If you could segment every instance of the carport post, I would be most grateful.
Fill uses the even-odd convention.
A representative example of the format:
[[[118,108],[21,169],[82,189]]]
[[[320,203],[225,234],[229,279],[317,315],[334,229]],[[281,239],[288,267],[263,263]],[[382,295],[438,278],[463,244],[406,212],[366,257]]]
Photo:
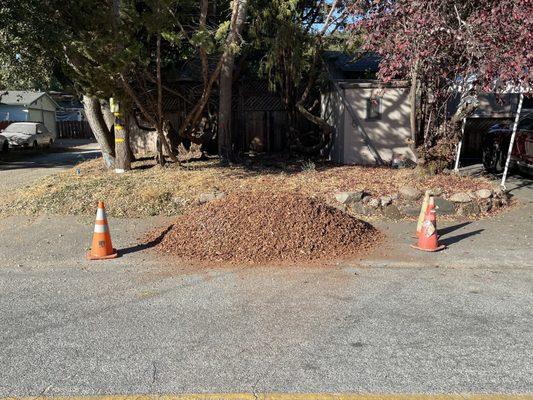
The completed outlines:
[[[504,170],[501,182],[501,187],[506,190],[505,184],[508,172],[510,161],[511,156],[514,145],[515,138],[518,124],[522,108],[523,98],[523,94],[524,93],[520,92],[518,105],[514,123],[508,151]]]
[[[454,169],[455,172],[458,172],[461,152],[464,135],[465,132],[466,118],[464,118],[462,123],[461,134],[461,140],[458,142],[457,147],[455,164]]]

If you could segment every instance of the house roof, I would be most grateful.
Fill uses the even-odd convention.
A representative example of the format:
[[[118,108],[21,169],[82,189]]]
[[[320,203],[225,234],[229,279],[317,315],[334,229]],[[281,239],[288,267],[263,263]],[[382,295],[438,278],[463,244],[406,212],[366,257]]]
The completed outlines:
[[[46,93],[57,103],[57,104],[60,109],[83,109],[83,104],[77,95],[65,92],[50,91]]]
[[[26,106],[31,104],[43,96],[48,96],[52,102],[56,103],[46,92],[34,91],[0,91],[0,104],[11,105],[24,105]]]
[[[370,73],[377,73],[379,70],[379,65],[381,60],[381,56],[375,53],[370,53],[358,52],[354,54],[350,54],[340,51],[326,51],[324,54],[324,58],[329,65],[329,69],[333,79],[343,79],[360,76]]]

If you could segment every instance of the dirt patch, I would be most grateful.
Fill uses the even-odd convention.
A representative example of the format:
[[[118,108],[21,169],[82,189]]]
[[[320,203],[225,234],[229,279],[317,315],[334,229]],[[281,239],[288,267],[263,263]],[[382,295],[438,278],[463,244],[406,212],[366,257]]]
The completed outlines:
[[[292,262],[350,258],[366,252],[381,240],[381,234],[369,224],[331,207],[319,200],[296,194],[255,192],[241,192],[213,201],[178,218],[157,246],[155,250],[193,261],[256,264],[275,262]],[[149,242],[160,236],[162,232],[154,232],[146,239]]]

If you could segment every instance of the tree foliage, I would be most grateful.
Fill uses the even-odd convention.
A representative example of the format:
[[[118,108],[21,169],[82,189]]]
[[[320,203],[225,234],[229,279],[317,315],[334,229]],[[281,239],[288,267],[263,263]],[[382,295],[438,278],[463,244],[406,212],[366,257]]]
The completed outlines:
[[[263,3],[254,9],[250,31],[253,47],[261,53],[259,68],[260,75],[267,78],[271,89],[278,92],[289,114],[291,128],[288,139],[290,146],[297,150],[309,153],[327,152],[327,147],[331,142],[332,127],[319,115],[318,101],[320,84],[323,75],[321,52],[339,42],[337,33],[343,30],[347,16],[347,5],[345,1],[301,0],[274,0]],[[298,115],[302,115],[318,127],[318,135],[314,132],[298,132],[294,127]]]
[[[419,102],[419,129],[423,137],[421,156],[440,161],[443,165],[450,161],[456,144],[460,137],[459,122],[476,109],[478,93],[497,91],[510,88],[531,88],[533,81],[533,2],[529,0],[521,1],[505,0],[356,0],[350,12],[358,20],[352,27],[352,34],[358,39],[363,38],[363,50],[379,53],[383,58],[378,76],[385,82],[398,78],[415,79],[416,98]],[[461,95],[461,105],[455,115],[448,119],[447,108],[451,97],[456,96],[458,91]]]

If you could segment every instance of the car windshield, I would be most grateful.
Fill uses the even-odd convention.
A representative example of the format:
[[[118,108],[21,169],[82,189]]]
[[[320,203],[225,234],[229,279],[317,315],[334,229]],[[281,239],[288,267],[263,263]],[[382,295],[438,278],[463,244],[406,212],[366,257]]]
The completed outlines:
[[[35,132],[35,125],[33,124],[15,123],[10,125],[3,131],[6,133],[17,133],[34,134]]]

